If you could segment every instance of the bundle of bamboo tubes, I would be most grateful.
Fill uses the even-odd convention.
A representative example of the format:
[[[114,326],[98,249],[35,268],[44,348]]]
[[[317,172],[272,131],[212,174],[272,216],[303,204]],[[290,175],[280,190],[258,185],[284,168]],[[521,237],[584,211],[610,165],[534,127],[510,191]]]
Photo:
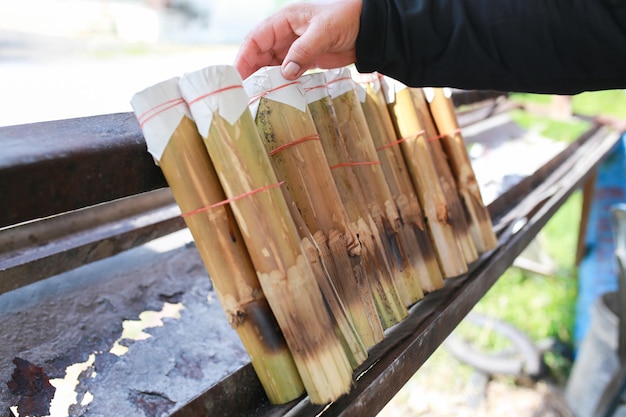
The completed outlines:
[[[184,219],[191,232],[201,257],[212,279],[216,293],[230,323],[238,333],[251,358],[252,363],[270,399],[275,402],[285,402],[298,397],[305,391],[290,352],[280,331],[260,285],[257,273],[236,223],[230,206],[221,204],[226,198],[213,164],[204,148],[204,144],[179,89],[179,80],[175,78],[160,83],[138,93],[132,98],[132,104],[145,137],[150,152],[161,169],[183,214]],[[203,209],[214,206],[209,210]]]
[[[297,81],[285,81],[277,67],[263,68],[243,82],[232,66],[212,66],[157,84],[136,94],[131,102],[150,151],[170,186],[230,322],[239,335],[271,403],[286,403],[306,392],[313,403],[325,404],[350,391],[353,370],[366,360],[367,350],[384,339],[384,330],[405,319],[410,306],[444,285],[444,279],[463,274],[477,257],[497,244],[459,133],[453,108],[446,97],[427,102],[421,90],[407,88],[375,74],[353,74],[346,68],[307,74]]]
[[[458,191],[462,198],[470,218],[470,230],[477,249],[482,253],[494,248],[497,244],[497,239],[494,233],[490,218],[482,199],[480,191],[455,114],[450,90],[441,88],[429,88],[424,90],[428,102],[428,106],[433,118],[440,138],[450,162],[450,167],[457,185]]]

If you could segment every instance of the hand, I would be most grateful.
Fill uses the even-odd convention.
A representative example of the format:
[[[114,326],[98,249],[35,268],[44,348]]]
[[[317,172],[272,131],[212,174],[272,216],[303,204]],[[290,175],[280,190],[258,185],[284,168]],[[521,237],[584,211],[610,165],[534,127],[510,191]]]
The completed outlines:
[[[235,61],[235,66],[244,80],[259,68],[271,65],[281,65],[283,77],[292,80],[297,79],[308,69],[316,67],[323,68],[338,68],[354,63],[356,59],[355,46],[359,28],[362,0],[341,0],[330,2],[291,3],[260,23],[249,33],[241,46]]]

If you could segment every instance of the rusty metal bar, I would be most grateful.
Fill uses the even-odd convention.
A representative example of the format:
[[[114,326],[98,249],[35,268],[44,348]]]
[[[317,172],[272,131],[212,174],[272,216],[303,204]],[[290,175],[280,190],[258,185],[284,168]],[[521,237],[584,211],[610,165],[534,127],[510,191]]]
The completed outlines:
[[[473,105],[482,102],[496,99],[500,97],[506,98],[508,95],[508,93],[499,91],[489,90],[466,90],[452,89],[452,99],[455,107],[460,107],[466,105]]]
[[[0,143],[2,147],[0,154],[0,195],[2,199],[0,206],[0,228],[152,190],[166,186],[165,180],[147,152],[144,140],[134,114],[124,113],[14,126],[0,127]]]
[[[4,293],[75,268],[85,264],[109,257],[186,227],[174,202],[169,189],[160,189],[88,208],[30,222],[0,230],[0,294]]]

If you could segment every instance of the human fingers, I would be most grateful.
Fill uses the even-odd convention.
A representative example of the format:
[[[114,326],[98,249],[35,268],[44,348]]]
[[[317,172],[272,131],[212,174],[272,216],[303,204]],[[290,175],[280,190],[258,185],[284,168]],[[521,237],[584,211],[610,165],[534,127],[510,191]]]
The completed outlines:
[[[295,3],[283,8],[276,13],[259,22],[248,34],[240,47],[234,63],[241,76],[245,79],[259,68],[270,65],[280,65],[293,41],[299,36],[293,31],[292,21],[296,21],[301,19],[301,15],[300,8],[305,8],[309,5],[302,5]],[[302,26],[299,22],[297,26]]]
[[[242,78],[246,78],[259,68],[269,65],[282,65],[283,75],[289,79],[299,78],[307,69],[317,66],[328,68],[344,66],[354,62],[356,58],[355,47],[362,5],[362,0],[337,0],[330,2],[291,3],[278,12],[259,23],[248,35],[240,48],[235,64]]]
[[[358,34],[362,0],[344,0],[328,3],[312,3],[307,14],[302,14],[300,20],[292,22],[293,32],[301,37],[294,40],[286,54],[282,66],[283,76],[288,79],[295,79],[299,77],[308,69],[314,67],[331,68],[344,66],[355,62],[356,58],[355,44]]]

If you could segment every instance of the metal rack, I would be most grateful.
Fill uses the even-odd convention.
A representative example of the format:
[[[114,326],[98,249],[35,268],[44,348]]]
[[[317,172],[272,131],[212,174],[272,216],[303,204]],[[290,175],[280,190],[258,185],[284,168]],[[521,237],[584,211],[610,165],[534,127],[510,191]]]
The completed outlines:
[[[183,299],[187,286],[206,279],[191,243],[187,242],[173,252],[130,255],[147,243],[185,228],[160,171],[146,152],[142,135],[132,113],[85,118],[0,128],[0,142],[3,146],[0,162],[0,273],[0,318],[10,318],[6,328],[8,332],[19,332],[26,325],[13,315],[21,306],[1,308],[9,300],[27,299],[37,286],[65,285],[84,299],[88,307],[102,298],[100,283],[110,280],[128,263],[128,275],[118,279],[136,291],[127,297],[122,283],[112,289],[120,299],[110,313],[112,318],[127,319],[164,301]],[[489,209],[499,237],[499,245],[474,263],[467,274],[447,281],[445,288],[429,295],[410,309],[409,317],[387,331],[385,340],[371,349],[367,361],[354,372],[354,386],[349,394],[326,406],[312,405],[306,397],[285,405],[270,405],[244,353],[236,363],[225,363],[219,372],[193,385],[196,374],[189,378],[196,391],[187,394],[187,398],[164,401],[161,409],[174,416],[218,415],[229,416],[322,416],[374,416],[421,366],[529,243],[572,192],[582,185],[619,139],[618,133],[599,125],[595,126],[564,151],[491,203]],[[37,340],[35,327],[30,342],[36,347],[28,350],[32,360],[47,364],[59,374],[61,365],[80,360],[110,344],[119,334],[120,324],[112,324],[76,334],[78,342],[70,350],[53,352],[35,349],[49,340]],[[461,122],[472,123],[512,108],[501,93],[472,93],[456,92],[456,103],[480,103],[471,110],[459,116]],[[180,283],[160,287],[171,262],[195,266],[180,276]],[[58,320],[60,329],[68,326],[61,307],[56,310],[42,302],[40,306],[33,304],[29,311],[50,307],[45,327]],[[105,377],[116,358],[104,355],[92,365],[100,377]],[[21,353],[16,339],[9,339],[1,352],[8,360]],[[235,332],[216,330],[196,337],[232,339],[233,347],[237,344]],[[164,328],[147,343],[159,344],[159,337],[166,338],[168,329]],[[0,404],[12,397],[0,383]],[[97,379],[81,383],[84,393],[98,383]],[[225,320],[218,312],[211,320],[223,328]],[[204,358],[181,367],[208,366]],[[77,277],[77,269],[98,278]],[[226,362],[233,360],[216,354],[212,360]],[[60,330],[52,336],[62,340],[64,331]],[[179,350],[168,360],[179,361]],[[130,364],[127,373],[140,371]],[[11,375],[8,368],[1,378],[6,379]],[[89,404],[78,410],[89,411]],[[121,263],[120,255],[129,258]]]

